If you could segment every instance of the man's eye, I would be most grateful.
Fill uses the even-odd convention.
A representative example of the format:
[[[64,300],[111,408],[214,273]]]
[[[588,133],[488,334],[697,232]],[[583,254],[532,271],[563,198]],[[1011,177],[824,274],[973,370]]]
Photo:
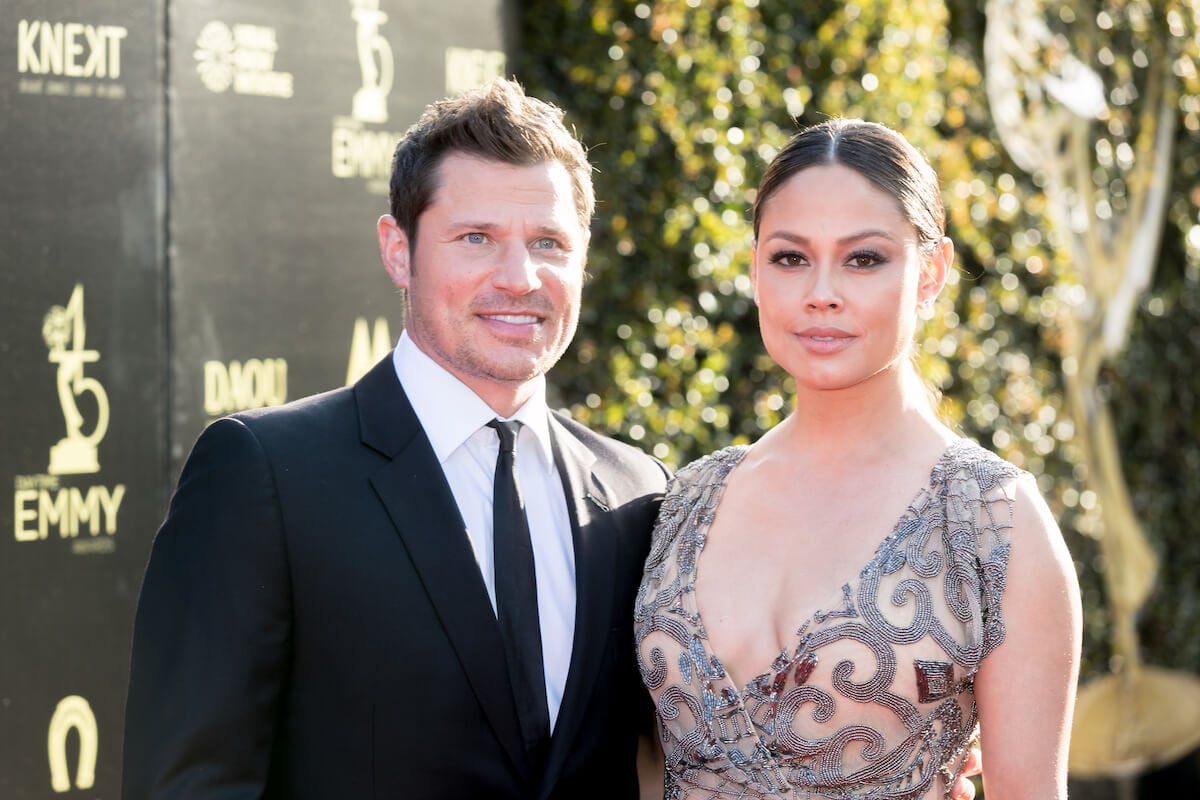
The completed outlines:
[[[482,233],[474,232],[465,235],[464,239],[471,244],[481,244],[486,243],[487,239],[486,235]]]
[[[544,237],[534,241],[532,247],[535,249],[554,249],[558,247],[558,242],[552,238]]]

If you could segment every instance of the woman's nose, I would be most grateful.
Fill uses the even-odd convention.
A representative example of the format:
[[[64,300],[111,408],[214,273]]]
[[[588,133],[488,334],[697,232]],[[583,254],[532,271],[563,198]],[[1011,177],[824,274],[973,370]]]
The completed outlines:
[[[835,310],[841,307],[842,302],[834,271],[824,267],[818,267],[813,270],[812,279],[805,302],[807,307],[814,310]]]

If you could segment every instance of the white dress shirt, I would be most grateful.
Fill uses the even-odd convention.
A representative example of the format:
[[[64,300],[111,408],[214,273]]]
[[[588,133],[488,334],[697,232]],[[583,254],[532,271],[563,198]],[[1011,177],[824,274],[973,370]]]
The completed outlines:
[[[405,331],[392,354],[396,373],[441,465],[459,509],[494,610],[496,606],[493,545],[493,484],[499,445],[498,433],[486,424],[499,416],[480,397],[419,349]],[[576,602],[573,540],[564,488],[553,458],[543,377],[534,394],[512,417],[502,418],[523,423],[516,447],[517,473],[526,510],[534,556],[546,689],[551,729],[555,724],[563,696],[572,652]]]

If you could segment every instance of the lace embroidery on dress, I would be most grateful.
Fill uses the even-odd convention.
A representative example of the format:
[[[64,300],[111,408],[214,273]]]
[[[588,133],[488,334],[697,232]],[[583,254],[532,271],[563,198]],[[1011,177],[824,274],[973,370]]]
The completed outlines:
[[[922,489],[861,571],[849,580],[828,608],[819,609],[796,631],[795,642],[743,687],[735,686],[710,646],[694,598],[696,566],[727,478],[749,448],[726,448],[687,466],[672,481],[660,511],[635,609],[637,655],[642,677],[656,704],[666,762],[664,796],[670,800],[846,798],[881,800],[923,800],[948,796],[978,726],[973,681],[982,659],[1004,640],[1002,605],[1008,559],[1013,487],[1020,470],[970,441],[960,439],[947,448]]]

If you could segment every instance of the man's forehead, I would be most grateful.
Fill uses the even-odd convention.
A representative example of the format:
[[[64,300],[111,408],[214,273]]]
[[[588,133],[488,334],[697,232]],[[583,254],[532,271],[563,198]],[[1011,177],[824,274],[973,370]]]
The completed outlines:
[[[520,212],[545,217],[547,225],[564,226],[570,217],[577,217],[574,188],[569,176],[559,162],[526,166],[507,165],[500,162],[448,164],[433,188],[429,210],[437,208],[457,218],[474,217],[482,223],[496,217],[504,217]]]

